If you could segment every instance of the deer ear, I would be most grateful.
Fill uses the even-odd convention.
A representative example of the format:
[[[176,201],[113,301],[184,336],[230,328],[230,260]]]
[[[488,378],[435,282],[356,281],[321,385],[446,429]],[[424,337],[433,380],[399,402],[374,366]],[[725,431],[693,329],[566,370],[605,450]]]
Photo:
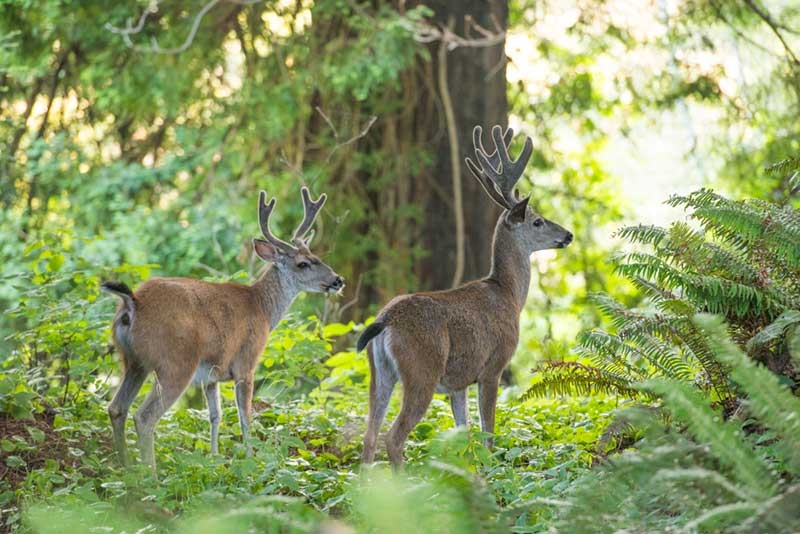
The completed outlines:
[[[253,239],[253,246],[256,253],[260,258],[268,262],[277,262],[282,255],[276,246],[266,241],[259,239]]]
[[[521,200],[512,207],[507,213],[505,217],[506,223],[511,224],[518,224],[524,222],[527,211],[527,207],[530,197],[530,195]]]

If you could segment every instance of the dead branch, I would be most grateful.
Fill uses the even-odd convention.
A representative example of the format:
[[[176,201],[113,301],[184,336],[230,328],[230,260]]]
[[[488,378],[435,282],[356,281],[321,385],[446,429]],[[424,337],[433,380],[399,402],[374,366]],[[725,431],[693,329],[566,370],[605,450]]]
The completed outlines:
[[[127,19],[125,28],[121,28],[108,23],[104,24],[105,29],[113,33],[121,36],[127,47],[144,52],[167,54],[178,54],[188,49],[193,42],[203,18],[218,4],[222,2],[240,5],[249,5],[261,2],[264,0],[211,0],[204,5],[194,17],[190,30],[182,44],[173,48],[162,48],[155,37],[151,37],[150,47],[136,45],[130,37],[141,33],[149,16],[158,12],[160,0],[152,0],[148,7],[142,13],[134,27],[131,18]]]

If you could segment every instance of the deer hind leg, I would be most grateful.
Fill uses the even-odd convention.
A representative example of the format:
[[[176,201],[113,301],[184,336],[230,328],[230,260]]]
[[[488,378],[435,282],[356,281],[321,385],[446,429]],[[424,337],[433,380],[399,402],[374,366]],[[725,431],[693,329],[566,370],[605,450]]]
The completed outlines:
[[[449,397],[450,399],[451,410],[457,427],[463,427],[467,426],[468,416],[468,405],[467,388],[450,393]]]
[[[397,370],[394,361],[390,359],[383,345],[384,341],[383,336],[378,336],[368,346],[368,357],[370,368],[369,412],[361,463],[368,464],[373,462],[379,431],[385,417],[392,394],[398,378]]]
[[[396,469],[402,466],[404,445],[409,433],[423,417],[433,397],[436,383],[428,380],[423,382],[411,383],[405,382],[404,386],[402,406],[400,413],[394,422],[386,437],[387,451],[391,465]]]
[[[210,382],[205,385],[204,391],[208,407],[210,427],[211,429],[210,438],[211,450],[212,454],[218,454],[219,428],[221,413],[221,407],[219,390],[219,386],[218,382]]]
[[[478,384],[478,397],[481,427],[482,432],[490,434],[494,433],[496,403],[499,385],[500,375],[491,377],[481,378]],[[489,437],[484,440],[484,445],[491,448],[493,445],[493,438]]]
[[[189,384],[194,373],[193,371],[184,376],[176,375],[170,375],[168,380],[156,373],[156,381],[153,388],[134,416],[134,420],[139,440],[140,451],[143,462],[149,464],[155,474],[156,466],[154,448],[154,434],[156,425],[160,419],[182,394]]]
[[[253,376],[250,375],[235,382],[235,394],[238,417],[242,434],[242,439],[245,446],[246,456],[251,458],[252,452],[249,440],[249,428],[251,419],[253,388]]]
[[[129,409],[144,382],[148,373],[141,365],[128,363],[122,382],[113,399],[108,407],[108,413],[110,417],[115,447],[120,461],[123,466],[128,465],[127,450],[125,435],[125,425]]]

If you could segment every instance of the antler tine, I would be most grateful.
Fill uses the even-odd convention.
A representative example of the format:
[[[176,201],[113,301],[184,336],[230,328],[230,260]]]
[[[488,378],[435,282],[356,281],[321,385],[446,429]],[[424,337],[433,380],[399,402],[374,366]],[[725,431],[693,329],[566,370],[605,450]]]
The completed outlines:
[[[301,194],[304,206],[304,218],[302,222],[295,231],[291,240],[296,243],[304,237],[311,227],[319,211],[326,201],[327,197],[324,193],[315,201],[311,199],[309,191],[307,187],[303,186],[301,189]]]
[[[290,244],[281,240],[272,234],[269,228],[269,218],[273,210],[277,200],[273,197],[268,204],[266,201],[266,193],[262,190],[259,195],[259,221],[262,233],[267,240],[284,252],[289,252],[295,250]]]
[[[493,170],[494,169],[500,169],[501,159],[500,151],[497,145],[495,149],[492,153],[488,153],[483,146],[482,141],[482,127],[476,126],[473,130],[473,141],[476,152],[479,150],[486,156]],[[505,152],[507,156],[507,149],[510,145],[513,138],[514,131],[509,126],[503,135],[503,141],[502,145],[505,149]]]
[[[510,207],[504,197],[497,189],[495,182],[485,173],[481,167],[474,162],[468,157],[464,158],[469,169],[488,195],[500,206],[505,209],[509,209]]]
[[[507,146],[504,138],[501,134],[502,130],[500,126],[494,126],[492,130],[492,135],[500,161],[500,166],[497,167],[498,173],[496,180],[499,189],[503,195],[512,205],[516,204],[520,200],[513,191],[514,187],[519,180],[527,164],[532,153],[532,140],[526,136],[525,144],[521,153],[516,161],[512,161],[509,155]]]
[[[473,134],[476,156],[480,163],[485,177],[479,178],[484,187],[493,199],[497,200],[484,182],[487,178],[493,182],[493,187],[503,198],[502,206],[509,209],[520,201],[517,195],[513,190],[514,186],[520,178],[527,164],[532,153],[532,142],[530,138],[526,138],[526,142],[520,155],[516,161],[512,161],[508,153],[508,147],[513,136],[513,130],[509,128],[503,135],[501,127],[496,125],[492,130],[492,135],[495,146],[495,150],[490,154],[484,149],[481,140],[482,129],[478,126],[473,130]]]

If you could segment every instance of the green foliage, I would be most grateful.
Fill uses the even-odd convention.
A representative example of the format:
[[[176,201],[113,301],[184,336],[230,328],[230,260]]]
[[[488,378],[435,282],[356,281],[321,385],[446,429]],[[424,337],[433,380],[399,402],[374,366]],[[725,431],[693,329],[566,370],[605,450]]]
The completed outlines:
[[[794,532],[800,524],[797,504],[800,485],[800,465],[797,461],[800,401],[773,373],[747,356],[731,339],[720,317],[698,316],[694,320],[707,335],[715,358],[732,369],[731,378],[746,396],[740,417],[727,420],[692,388],[681,381],[663,379],[647,382],[642,387],[661,397],[676,426],[666,432],[655,424],[634,449],[609,459],[599,470],[588,475],[577,483],[558,519],[557,528],[564,531],[614,531],[621,528],[643,531],[658,531],[669,529],[692,532],[750,532],[755,531]],[[603,518],[602,528],[597,524],[598,517]]]
[[[409,462],[405,477],[387,478],[385,462],[359,474],[361,442],[367,410],[368,367],[365,356],[352,351],[354,336],[364,325],[321,321],[292,314],[272,334],[257,371],[256,413],[251,428],[255,455],[248,459],[241,443],[232,384],[222,384],[221,455],[210,455],[208,414],[194,389],[158,424],[156,444],[160,478],[156,481],[145,466],[121,469],[113,451],[106,409],[119,373],[110,351],[109,326],[116,301],[98,294],[99,277],[90,275],[90,261],[68,243],[53,237],[31,245],[26,256],[31,272],[15,279],[20,298],[12,314],[20,328],[9,340],[12,347],[0,371],[2,398],[0,405],[0,462],[4,475],[0,485],[3,528],[26,532],[47,531],[56,520],[65,531],[110,530],[235,531],[250,528],[281,532],[314,532],[335,520],[365,531],[399,525],[395,519],[401,512],[410,525],[433,525],[460,530],[538,531],[554,514],[548,499],[562,496],[576,478],[592,464],[594,443],[610,417],[615,403],[609,399],[541,400],[522,408],[498,405],[496,448],[487,450],[478,431],[454,430],[449,405],[443,397],[435,398],[427,418],[413,430],[406,452]],[[109,275],[133,285],[150,273],[150,266],[123,265]],[[390,406],[389,419],[399,412],[399,395]],[[128,442],[136,441],[132,422],[128,423]],[[146,384],[133,411],[151,386]]]
[[[788,356],[787,340],[800,318],[800,212],[790,205],[755,200],[734,201],[705,189],[684,196],[673,196],[668,203],[690,210],[689,217],[695,224],[679,221],[666,228],[640,225],[622,228],[617,235],[636,245],[649,247],[653,252],[636,250],[621,254],[614,259],[615,269],[643,293],[647,300],[637,309],[630,309],[607,294],[595,294],[592,299],[600,311],[611,320],[614,332],[597,329],[581,332],[575,351],[586,364],[556,362],[546,363],[540,368],[541,375],[526,393],[526,397],[569,392],[614,392],[627,396],[638,396],[634,383],[660,377],[691,384],[710,395],[714,401],[735,409],[735,391],[730,388],[727,365],[715,358],[706,335],[691,318],[698,312],[721,314],[728,322],[734,339],[753,359],[760,361],[792,383],[797,373]]]

